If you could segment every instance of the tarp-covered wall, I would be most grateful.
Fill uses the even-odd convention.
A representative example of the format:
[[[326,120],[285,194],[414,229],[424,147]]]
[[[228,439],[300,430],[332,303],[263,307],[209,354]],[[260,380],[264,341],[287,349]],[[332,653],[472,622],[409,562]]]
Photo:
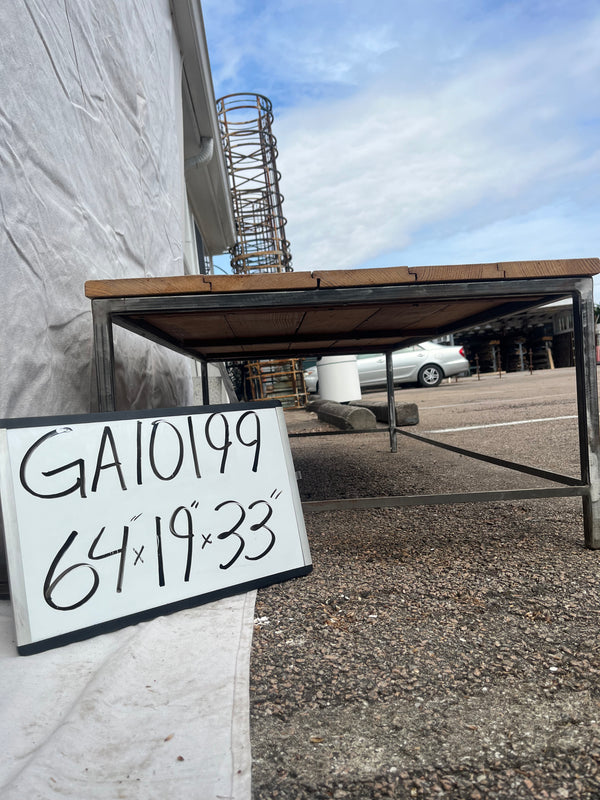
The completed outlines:
[[[167,0],[8,0],[0,5],[0,418],[94,411],[91,310],[83,291],[86,279],[181,274],[184,207],[180,52]],[[0,751],[0,793],[3,798],[142,798],[184,797],[199,800],[221,796],[244,800],[250,796],[250,761],[248,719],[248,675],[254,592],[193,609],[25,659],[16,656],[11,605],[0,600],[0,682],[4,688],[0,709],[3,722]],[[193,400],[190,361],[118,330],[116,343],[119,407],[130,408],[182,405]]]
[[[0,3],[0,267],[2,279],[0,295],[0,418],[94,411],[95,391],[91,365],[92,329],[89,301],[83,296],[86,279],[181,274],[184,201],[181,134],[181,59],[167,0],[101,0],[22,0]],[[161,407],[185,404],[191,400],[190,365],[184,359],[119,330],[116,341],[119,408]]]

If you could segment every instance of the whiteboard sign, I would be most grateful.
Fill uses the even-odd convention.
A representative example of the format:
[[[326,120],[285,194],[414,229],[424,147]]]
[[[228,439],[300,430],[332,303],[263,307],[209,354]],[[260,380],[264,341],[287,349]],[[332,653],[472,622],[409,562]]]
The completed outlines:
[[[311,572],[311,560],[282,410],[278,401],[249,404],[5,421],[0,423],[0,490],[10,582],[19,653],[29,654],[155,616]]]

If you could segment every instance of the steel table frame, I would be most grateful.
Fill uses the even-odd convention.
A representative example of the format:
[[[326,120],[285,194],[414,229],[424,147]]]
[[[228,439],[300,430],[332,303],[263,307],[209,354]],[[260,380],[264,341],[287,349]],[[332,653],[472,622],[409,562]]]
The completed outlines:
[[[426,495],[403,495],[379,497],[335,499],[302,503],[305,512],[412,505],[461,503],[576,496],[582,497],[585,545],[593,549],[600,549],[600,440],[595,341],[595,328],[592,277],[567,277],[415,284],[386,286],[326,288],[315,290],[298,289],[269,292],[210,293],[92,299],[94,349],[99,411],[116,410],[113,325],[119,325],[162,345],[206,363],[198,355],[165,335],[157,334],[132,317],[145,313],[182,313],[201,310],[270,309],[362,304],[367,300],[374,302],[445,300],[457,301],[475,298],[517,300],[535,295],[542,298],[534,305],[541,305],[559,297],[572,297],[575,341],[576,384],[580,465],[580,476],[575,478],[495,458],[421,437],[396,427],[391,350],[386,351],[387,383],[390,445],[393,452],[397,452],[397,434],[405,435],[475,458],[558,483],[558,487]],[[439,330],[438,335],[457,331],[473,323],[464,319],[461,324]],[[291,342],[288,356],[298,355]],[[206,372],[203,368],[203,385],[206,399]],[[489,319],[501,317],[490,312]],[[249,357],[240,352],[240,360]],[[406,345],[420,338],[406,340]]]

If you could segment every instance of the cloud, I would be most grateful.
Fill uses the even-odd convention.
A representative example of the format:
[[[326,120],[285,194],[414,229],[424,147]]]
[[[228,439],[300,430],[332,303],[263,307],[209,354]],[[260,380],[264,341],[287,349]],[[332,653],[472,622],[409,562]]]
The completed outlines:
[[[289,109],[275,122],[284,206],[296,269],[356,267],[380,253],[399,252],[413,243],[421,230],[438,228],[438,237],[469,227],[491,226],[497,219],[526,214],[564,198],[599,203],[597,182],[600,171],[600,150],[597,146],[598,120],[592,118],[600,97],[597,80],[600,65],[597,44],[599,24],[504,53],[481,57],[466,70],[440,81],[428,92],[399,89],[390,81],[375,81],[353,97]]]
[[[405,264],[414,266],[441,264],[472,263],[553,258],[594,257],[600,253],[600,229],[597,224],[598,208],[582,209],[569,202],[560,202],[553,205],[540,207],[529,213],[499,219],[479,227],[449,232],[447,236],[438,236],[434,226],[423,233],[423,239],[417,240],[403,250],[401,262],[396,261],[396,253],[385,254],[383,260],[377,259],[365,266],[375,266]]]
[[[203,0],[202,4],[215,86],[219,94],[245,91],[267,93],[278,107],[295,106],[302,98],[335,97],[346,87],[362,88],[372,76],[394,71],[394,80],[402,86],[425,86],[483,54],[538,40],[576,24],[592,20],[598,13],[597,0],[463,0],[459,3],[449,3],[445,0],[383,0],[366,4],[361,0]]]
[[[364,13],[363,7],[354,0],[282,0],[278,2],[253,2],[249,0],[229,0],[223,4],[218,0],[204,0],[203,5],[214,82],[219,94],[245,91],[267,94],[278,109],[296,104],[300,99],[339,95],[341,89],[359,85],[365,73],[378,72],[377,59],[396,46],[393,26],[383,12],[389,1],[382,0],[378,15]]]
[[[203,0],[216,94],[255,90],[273,99],[287,230],[296,269],[350,267],[379,263],[424,263],[445,245],[462,262],[479,260],[476,253],[488,252],[486,260],[538,256],[515,253],[518,247],[545,258],[593,254],[598,240],[592,217],[600,212],[600,119],[599,115],[600,19],[596,0],[535,0],[503,2],[428,0],[384,0],[368,5],[353,0]]]

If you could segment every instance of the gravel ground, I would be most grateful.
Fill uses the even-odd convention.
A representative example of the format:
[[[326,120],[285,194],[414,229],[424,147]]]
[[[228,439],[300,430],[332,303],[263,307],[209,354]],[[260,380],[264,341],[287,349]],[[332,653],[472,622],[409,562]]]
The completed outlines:
[[[310,576],[259,590],[251,664],[251,727],[254,799],[355,798],[600,798],[600,636],[599,553],[584,549],[580,500],[570,499],[310,514],[305,517],[315,569]],[[567,416],[551,421],[434,434],[442,440],[570,474],[577,474],[578,454],[572,369],[553,372],[468,379],[432,390],[401,390],[396,399],[419,403],[421,431]],[[398,454],[391,454],[385,433],[291,440],[303,499],[390,493],[417,493],[543,485],[539,480],[521,476],[400,437]],[[289,431],[322,429],[314,414],[300,411],[286,413]]]

